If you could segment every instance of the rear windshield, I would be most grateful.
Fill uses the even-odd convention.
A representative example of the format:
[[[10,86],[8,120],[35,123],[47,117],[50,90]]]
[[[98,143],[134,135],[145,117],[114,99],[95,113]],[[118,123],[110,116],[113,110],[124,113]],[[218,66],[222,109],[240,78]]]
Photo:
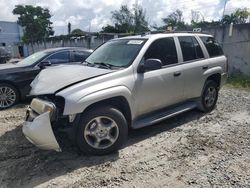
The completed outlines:
[[[223,51],[220,45],[216,41],[213,37],[200,37],[204,44],[205,45],[210,57],[214,57],[223,55]]]

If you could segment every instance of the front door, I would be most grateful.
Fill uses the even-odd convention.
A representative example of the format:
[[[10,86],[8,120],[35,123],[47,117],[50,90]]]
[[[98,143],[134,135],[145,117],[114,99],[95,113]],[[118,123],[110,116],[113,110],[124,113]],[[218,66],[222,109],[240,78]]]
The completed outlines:
[[[137,73],[136,78],[134,92],[134,98],[137,108],[137,116],[157,110],[177,103],[182,100],[183,92],[183,81],[181,71],[181,65],[178,65],[178,60],[174,38],[170,37],[166,38],[158,39],[151,44],[144,56],[142,62],[147,59],[157,59],[161,60],[162,64],[162,68],[158,70],[149,71],[142,73]]]

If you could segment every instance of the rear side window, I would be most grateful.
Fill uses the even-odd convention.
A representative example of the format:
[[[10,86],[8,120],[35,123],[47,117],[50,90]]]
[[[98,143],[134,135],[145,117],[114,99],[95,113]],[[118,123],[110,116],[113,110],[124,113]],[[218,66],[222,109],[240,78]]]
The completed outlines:
[[[74,54],[73,57],[74,62],[81,62],[85,61],[85,59],[91,54],[86,53],[82,51],[74,51],[73,54]]]
[[[202,52],[201,48],[195,37],[189,36],[185,36],[183,37],[178,37],[179,39],[180,44],[183,56],[183,60],[186,61],[196,60],[197,59],[204,58],[204,56]]]
[[[223,55],[223,51],[219,44],[216,41],[213,37],[200,37],[204,44],[205,45],[210,57],[214,57],[218,56]]]
[[[144,56],[145,60],[148,59],[152,58],[155,59],[160,59],[162,63],[163,66],[167,65],[174,64],[178,63],[176,48],[174,40],[172,37],[168,37],[168,38],[159,39],[153,42],[149,48],[148,49]]]

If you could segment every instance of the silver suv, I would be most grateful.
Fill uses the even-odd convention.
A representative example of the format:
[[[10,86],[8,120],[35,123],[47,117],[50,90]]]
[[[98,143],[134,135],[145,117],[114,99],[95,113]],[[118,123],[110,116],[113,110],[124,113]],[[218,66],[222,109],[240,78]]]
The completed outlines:
[[[46,149],[62,151],[57,136],[66,132],[83,153],[102,155],[118,150],[126,141],[129,128],[135,129],[151,125],[195,108],[208,113],[215,108],[220,87],[225,83],[227,75],[227,60],[223,53],[221,48],[211,35],[190,33],[167,33],[150,35],[128,37],[111,40],[94,51],[85,62],[79,65],[62,65],[43,70],[31,84],[32,88],[30,95],[37,96],[32,101],[27,113],[26,121],[23,127],[23,132],[27,139],[41,149]]]

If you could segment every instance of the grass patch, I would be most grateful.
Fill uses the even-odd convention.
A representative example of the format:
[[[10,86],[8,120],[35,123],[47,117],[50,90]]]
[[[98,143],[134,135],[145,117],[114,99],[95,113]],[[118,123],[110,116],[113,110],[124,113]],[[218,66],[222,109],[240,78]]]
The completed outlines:
[[[229,76],[227,83],[230,87],[231,86],[238,88],[250,89],[250,76],[249,76],[242,74],[237,74]]]

